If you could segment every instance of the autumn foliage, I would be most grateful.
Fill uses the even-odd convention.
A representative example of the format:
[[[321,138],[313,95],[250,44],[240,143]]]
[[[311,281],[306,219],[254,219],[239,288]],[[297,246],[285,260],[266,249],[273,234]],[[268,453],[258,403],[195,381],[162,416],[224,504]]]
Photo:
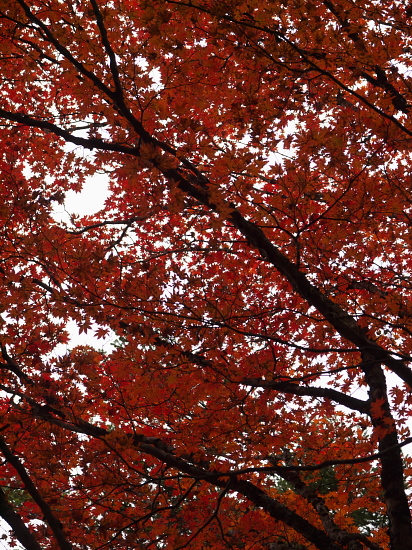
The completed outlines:
[[[81,0],[0,0],[0,234],[0,514],[6,526],[3,544],[31,550],[202,550],[412,550],[409,502],[412,463],[409,454],[412,395],[412,266],[411,234],[412,214],[412,8],[396,0]],[[111,184],[104,209],[91,216],[60,221],[66,192],[91,182],[98,192],[103,174]],[[79,347],[72,336],[74,323],[95,344]],[[101,350],[102,337],[112,341]]]

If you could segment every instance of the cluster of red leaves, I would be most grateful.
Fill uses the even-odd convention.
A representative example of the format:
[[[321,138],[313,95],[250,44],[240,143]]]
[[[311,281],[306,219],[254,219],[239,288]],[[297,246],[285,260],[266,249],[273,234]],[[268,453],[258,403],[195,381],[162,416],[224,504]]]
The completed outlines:
[[[410,466],[400,447],[408,443],[411,408],[412,288],[410,149],[412,145],[411,10],[398,1],[301,0],[150,0],[86,1],[0,0],[0,188],[1,425],[0,516],[11,525],[13,539],[27,549],[230,549],[411,550],[412,536],[407,491]],[[57,223],[52,212],[69,190],[80,190],[87,177],[93,176],[97,190],[102,172],[110,179],[110,192],[102,211],[69,224]],[[75,347],[66,329],[69,322],[96,336],[96,347]],[[104,352],[98,351],[98,339],[112,334],[114,345]]]

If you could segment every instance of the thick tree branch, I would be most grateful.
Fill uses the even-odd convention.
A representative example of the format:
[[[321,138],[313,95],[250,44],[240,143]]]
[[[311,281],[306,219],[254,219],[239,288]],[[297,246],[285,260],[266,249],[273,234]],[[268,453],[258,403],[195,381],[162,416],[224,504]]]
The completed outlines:
[[[412,549],[412,534],[411,515],[408,500],[405,493],[404,474],[404,467],[395,424],[389,405],[385,375],[379,362],[374,360],[373,355],[369,352],[363,352],[362,356],[365,366],[365,379],[369,387],[369,395],[371,406],[371,421],[379,435],[379,450],[382,454],[380,458],[381,468],[381,480],[387,512],[389,519],[389,534],[391,542],[391,549],[398,550]],[[379,413],[373,409],[374,403],[382,403]]]
[[[13,454],[10,449],[5,440],[0,436],[0,450],[3,454],[7,462],[15,469],[23,483],[25,488],[43,513],[44,519],[48,524],[53,532],[57,542],[62,550],[72,550],[72,546],[63,533],[61,522],[55,516],[50,507],[40,494],[27,472],[25,468],[16,455]]]
[[[3,358],[6,362],[6,364],[0,363],[0,367],[8,370],[12,372],[17,375],[21,382],[31,384],[33,384],[33,382],[27,374],[22,371],[22,370],[13,358],[9,356],[6,346],[0,343],[1,354]]]
[[[248,481],[239,480],[235,477],[230,480],[229,489],[248,498],[251,502],[260,507],[276,520],[284,522],[311,542],[320,550],[342,550],[342,547],[334,543],[327,534],[313,526],[306,520],[282,504],[266,494],[263,490]],[[201,468],[189,464],[184,460],[143,442],[139,444],[139,449],[157,458],[169,466],[194,477],[207,480],[207,472]],[[212,480],[212,484],[222,488],[226,488],[227,482],[219,476]]]
[[[331,388],[326,388],[301,386],[293,381],[271,381],[258,378],[245,378],[239,381],[229,380],[233,383],[276,390],[283,393],[296,395],[320,397],[334,401],[352,410],[356,410],[364,414],[369,414],[369,403],[352,397]],[[192,362],[204,368],[208,368],[220,374],[220,369],[215,364],[199,354],[182,350],[179,350],[181,354]],[[155,342],[162,346],[174,347],[163,339],[156,337]],[[224,374],[225,378],[228,375]]]
[[[20,544],[27,550],[43,550],[31,532],[9,502],[6,497],[3,490],[0,487],[0,516],[6,521],[13,531]]]
[[[318,397],[334,401],[352,410],[356,410],[363,414],[369,414],[369,403],[352,397],[336,390],[329,388],[313,387],[301,386],[295,383],[287,381],[269,381],[262,379],[246,378],[241,381],[241,383],[253,387],[257,387],[276,390],[283,393],[296,395]]]
[[[103,45],[106,52],[109,58],[110,65],[110,69],[112,74],[118,101],[119,102],[123,103],[123,90],[120,78],[118,66],[116,60],[116,56],[113,50],[110,42],[108,36],[107,30],[104,23],[103,17],[96,0],[90,0],[95,16],[96,20],[100,33]]]

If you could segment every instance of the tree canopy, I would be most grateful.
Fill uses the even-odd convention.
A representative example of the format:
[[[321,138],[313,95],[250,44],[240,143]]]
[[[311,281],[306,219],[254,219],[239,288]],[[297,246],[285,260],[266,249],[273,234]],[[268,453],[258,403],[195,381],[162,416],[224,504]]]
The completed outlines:
[[[408,453],[412,399],[412,295],[411,204],[412,8],[399,0],[114,0],[0,0],[0,190],[0,355],[0,515],[9,526],[8,542],[28,550],[173,550],[190,549],[299,550],[412,550],[409,502],[412,463]],[[105,207],[94,215],[58,221],[55,212],[69,190],[79,191],[87,180],[94,182],[97,194],[102,174],[110,181]],[[68,323],[95,336],[96,346],[75,346]],[[99,350],[99,338],[112,336],[113,346]]]

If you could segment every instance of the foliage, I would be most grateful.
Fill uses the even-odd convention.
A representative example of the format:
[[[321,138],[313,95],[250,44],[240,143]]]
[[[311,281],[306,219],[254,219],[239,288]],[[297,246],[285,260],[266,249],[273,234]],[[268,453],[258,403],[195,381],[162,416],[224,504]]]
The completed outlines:
[[[356,525],[361,528],[369,536],[374,529],[381,528],[387,526],[387,518],[382,514],[378,512],[371,512],[365,508],[360,508],[357,510],[353,511],[351,515],[354,520]]]
[[[1,125],[0,284],[1,328],[0,516],[11,526],[10,539],[27,549],[229,549],[412,550],[412,537],[408,495],[412,463],[402,451],[410,441],[412,316],[411,181],[412,9],[396,0],[266,0],[118,0],[114,1],[0,0]],[[54,214],[69,190],[79,191],[91,175],[97,192],[102,173],[111,181],[104,209],[91,216],[59,222]],[[96,346],[76,346],[67,330],[69,321],[95,337]],[[99,351],[102,337],[113,337],[111,350]]]

